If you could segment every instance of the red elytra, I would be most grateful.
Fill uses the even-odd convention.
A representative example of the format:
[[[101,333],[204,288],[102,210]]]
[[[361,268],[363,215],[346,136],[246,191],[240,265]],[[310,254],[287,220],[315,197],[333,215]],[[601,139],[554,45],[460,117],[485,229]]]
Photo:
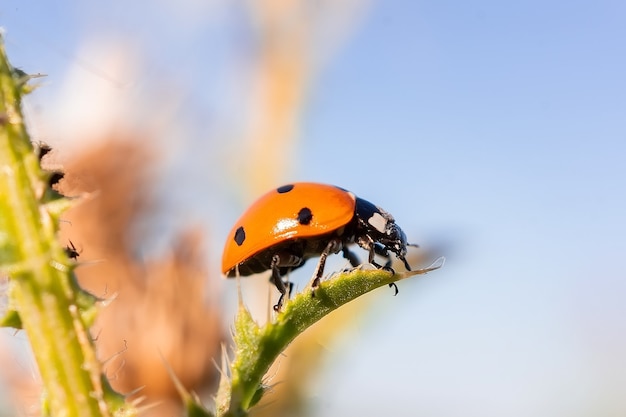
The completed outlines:
[[[360,263],[355,254],[348,249],[349,245],[355,243],[369,252],[368,262],[379,268],[391,269],[390,251],[410,270],[410,266],[405,258],[407,247],[406,237],[390,214],[371,203],[342,188],[331,185],[307,182],[300,182],[279,187],[262,196],[248,208],[230,231],[224,248],[222,260],[222,272],[228,277],[239,275],[246,276],[268,270],[272,271],[271,280],[282,294],[274,309],[279,311],[288,288],[282,277],[290,271],[300,267],[311,257],[320,257],[311,285],[313,292],[319,284],[327,256],[332,253],[342,252],[344,257],[355,267]],[[387,263],[383,266],[373,260],[376,254],[387,258]]]

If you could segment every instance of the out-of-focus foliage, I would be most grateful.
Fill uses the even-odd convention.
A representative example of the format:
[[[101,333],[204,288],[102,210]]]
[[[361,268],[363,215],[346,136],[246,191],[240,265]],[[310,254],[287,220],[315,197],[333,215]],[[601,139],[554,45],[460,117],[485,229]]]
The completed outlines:
[[[139,139],[119,138],[103,141],[101,146],[75,158],[66,164],[67,172],[62,189],[69,195],[83,195],[84,201],[68,213],[63,229],[63,239],[70,240],[81,249],[80,260],[83,265],[78,271],[80,283],[93,292],[111,300],[102,310],[93,329],[101,359],[106,360],[108,375],[115,389],[126,393],[137,391],[135,396],[144,399],[142,405],[160,404],[147,410],[147,415],[172,415],[180,400],[167,369],[168,365],[187,389],[201,392],[210,388],[216,379],[217,369],[212,362],[218,355],[223,336],[218,306],[208,302],[212,298],[209,293],[215,287],[204,257],[203,236],[196,230],[181,231],[180,236],[159,259],[142,260],[132,249],[143,239],[137,224],[153,210],[151,165],[156,163],[156,155],[150,153]]]

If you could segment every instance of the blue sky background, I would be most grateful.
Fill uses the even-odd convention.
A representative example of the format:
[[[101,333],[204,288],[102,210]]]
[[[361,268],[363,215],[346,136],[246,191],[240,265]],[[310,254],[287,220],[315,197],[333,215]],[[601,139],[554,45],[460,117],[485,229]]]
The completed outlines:
[[[360,320],[348,343],[331,349],[326,369],[311,393],[317,416],[392,414],[396,416],[621,416],[626,414],[626,275],[624,266],[626,225],[626,3],[617,1],[435,2],[390,0],[372,3],[341,48],[327,61],[312,83],[295,148],[287,156],[296,162],[283,180],[304,179],[338,184],[391,211],[410,238],[423,245],[443,245],[449,253],[445,268],[424,278],[399,284],[400,294],[395,298],[380,289],[375,307]],[[242,8],[215,1],[201,8],[191,1],[177,4],[114,1],[100,7],[72,1],[45,2],[8,0],[0,8],[0,24],[6,28],[7,47],[12,61],[27,70],[48,73],[47,84],[32,98],[36,110],[55,105],[66,71],[73,66],[90,67],[90,55],[81,48],[85,38],[113,36],[137,44],[148,64],[134,90],[150,89],[165,74],[190,90],[180,110],[194,109],[186,116],[188,140],[178,147],[168,167],[170,176],[188,183],[170,193],[173,218],[188,211],[205,220],[216,236],[215,248],[246,204],[220,184],[220,153],[211,153],[210,129],[236,117],[238,97],[229,72],[241,58],[249,35]],[[198,196],[197,187],[204,187],[207,196]]]

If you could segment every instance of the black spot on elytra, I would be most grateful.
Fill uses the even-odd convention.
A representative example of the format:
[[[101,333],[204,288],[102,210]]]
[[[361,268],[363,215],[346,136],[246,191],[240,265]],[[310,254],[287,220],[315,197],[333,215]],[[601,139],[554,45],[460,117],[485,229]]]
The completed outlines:
[[[246,237],[245,232],[243,227],[239,227],[236,231],[234,236],[234,240],[238,246],[241,246],[245,240]]]
[[[277,187],[277,192],[280,194],[286,193],[290,191],[294,188],[294,186],[293,184],[289,184],[287,185],[282,186],[278,188]]]
[[[311,222],[313,215],[310,209],[306,207],[303,207],[298,213],[298,217],[297,215],[298,222],[302,225],[307,225]]]

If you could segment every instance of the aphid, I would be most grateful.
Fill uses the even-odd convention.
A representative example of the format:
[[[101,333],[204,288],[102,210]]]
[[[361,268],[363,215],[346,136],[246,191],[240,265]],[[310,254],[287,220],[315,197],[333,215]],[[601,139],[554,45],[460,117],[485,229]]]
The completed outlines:
[[[65,249],[66,255],[71,259],[76,260],[80,255],[80,254],[75,246],[71,240],[69,240],[69,246],[66,246]]]

